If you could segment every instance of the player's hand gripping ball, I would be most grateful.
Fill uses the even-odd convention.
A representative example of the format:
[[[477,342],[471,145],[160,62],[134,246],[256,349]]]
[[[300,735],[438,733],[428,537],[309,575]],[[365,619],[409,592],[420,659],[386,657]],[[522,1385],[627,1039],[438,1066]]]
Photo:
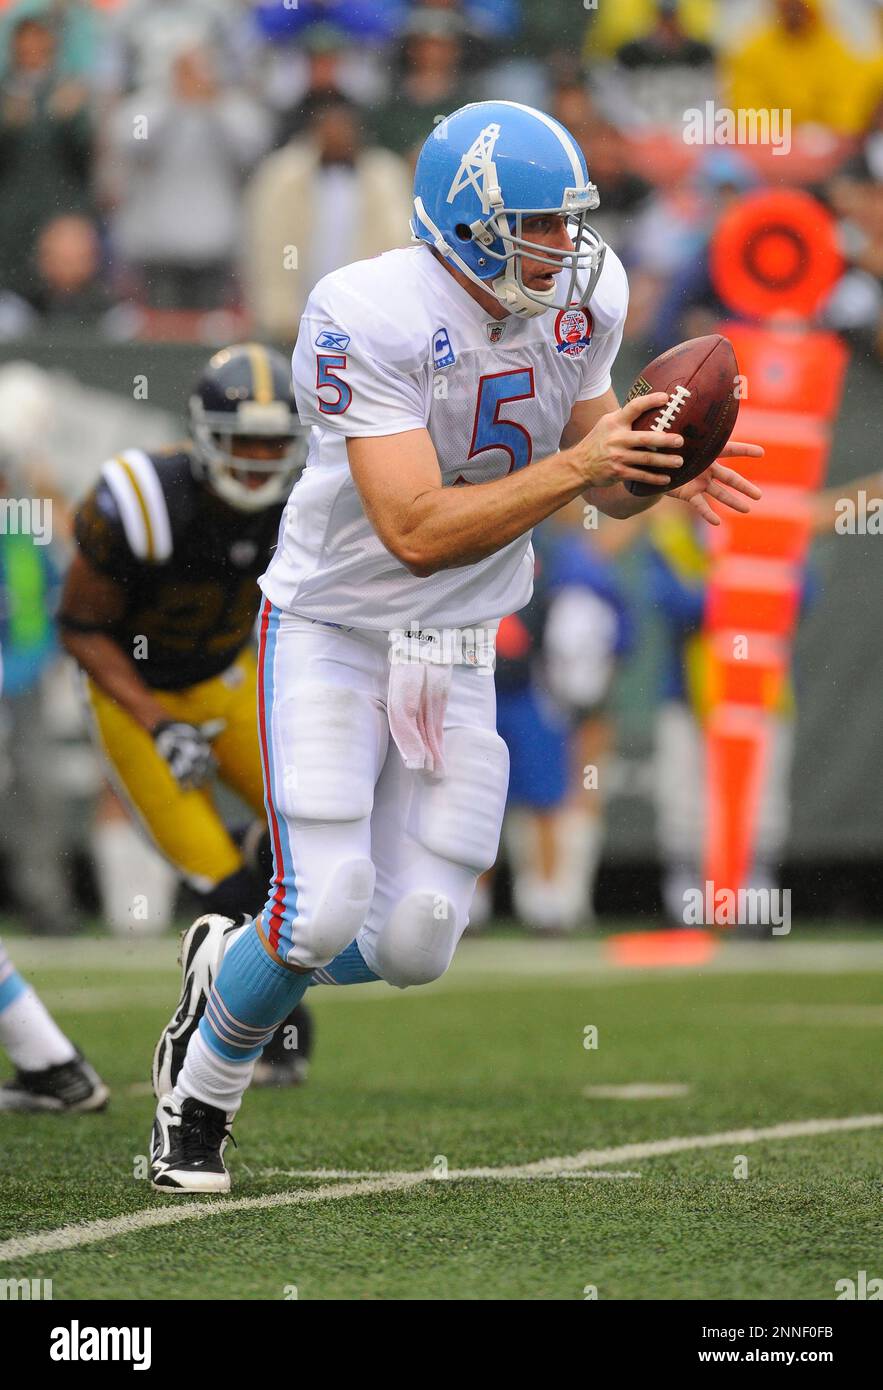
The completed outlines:
[[[634,495],[644,497],[681,487],[704,471],[720,456],[735,426],[739,403],[736,393],[738,370],[734,349],[728,338],[714,334],[683,342],[654,359],[637,378],[626,397],[627,401],[656,392],[664,392],[668,398],[667,406],[647,411],[632,422],[633,430],[679,433],[685,443],[679,451],[660,449],[660,471],[665,472],[665,454],[680,453],[684,465],[668,472],[672,481],[658,485],[628,480],[625,485]]]

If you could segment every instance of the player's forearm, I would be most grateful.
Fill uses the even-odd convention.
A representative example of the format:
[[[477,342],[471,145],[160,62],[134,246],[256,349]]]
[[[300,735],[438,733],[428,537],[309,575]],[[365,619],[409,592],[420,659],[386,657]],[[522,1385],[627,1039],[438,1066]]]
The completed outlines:
[[[570,450],[564,450],[494,482],[431,489],[414,499],[397,542],[396,553],[415,575],[424,577],[439,570],[476,563],[508,545],[583,492],[586,480]]]
[[[62,639],[64,647],[78,664],[102,691],[117,703],[147,732],[152,733],[156,726],[168,718],[168,714],[136,671],[133,662],[112,639],[102,633],[80,633],[63,630]]]

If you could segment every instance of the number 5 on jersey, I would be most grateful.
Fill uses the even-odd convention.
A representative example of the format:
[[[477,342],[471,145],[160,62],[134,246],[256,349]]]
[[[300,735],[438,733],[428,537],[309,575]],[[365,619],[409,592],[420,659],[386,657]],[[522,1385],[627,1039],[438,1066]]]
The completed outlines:
[[[347,358],[345,354],[319,354],[317,358],[317,377],[316,384],[319,409],[324,414],[339,415],[347,410],[352,400],[352,391],[349,385],[335,374],[339,371],[346,370]],[[330,401],[325,399],[318,393],[325,387],[337,392],[336,398]]]
[[[507,402],[534,398],[535,392],[533,367],[527,367],[480,377],[469,461],[486,450],[501,449],[510,455],[509,473],[522,468],[531,462],[532,455],[532,439],[526,428],[518,423],[499,419],[500,408]]]

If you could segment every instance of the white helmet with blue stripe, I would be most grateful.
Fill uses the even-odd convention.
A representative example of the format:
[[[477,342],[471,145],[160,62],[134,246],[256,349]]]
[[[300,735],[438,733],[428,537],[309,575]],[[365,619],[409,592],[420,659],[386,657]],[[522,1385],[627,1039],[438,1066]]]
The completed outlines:
[[[585,160],[575,140],[559,122],[534,108],[510,101],[489,101],[469,104],[440,121],[424,144],[415,171],[412,235],[428,244],[476,284],[494,293],[508,312],[525,317],[588,304],[600,276],[606,247],[600,235],[587,224],[588,213],[599,206],[598,191],[590,181]],[[523,220],[545,213],[565,216],[573,245],[571,250],[559,250],[524,238]],[[548,290],[529,289],[521,274],[524,257],[548,267],[548,273],[570,272]]]

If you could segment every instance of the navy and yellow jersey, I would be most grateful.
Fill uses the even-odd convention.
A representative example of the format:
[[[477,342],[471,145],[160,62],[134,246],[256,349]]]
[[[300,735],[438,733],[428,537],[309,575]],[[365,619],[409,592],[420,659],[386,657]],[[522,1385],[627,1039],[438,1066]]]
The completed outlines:
[[[253,514],[232,509],[193,476],[191,447],[187,444],[149,454],[137,449],[126,450],[104,465],[98,482],[81,504],[75,516],[75,537],[80,550],[93,567],[118,583],[126,598],[125,613],[107,632],[130,656],[139,656],[138,673],[149,687],[160,690],[182,690],[226,671],[250,639],[261,596],[256,580],[266,568],[277,538],[284,502]]]

